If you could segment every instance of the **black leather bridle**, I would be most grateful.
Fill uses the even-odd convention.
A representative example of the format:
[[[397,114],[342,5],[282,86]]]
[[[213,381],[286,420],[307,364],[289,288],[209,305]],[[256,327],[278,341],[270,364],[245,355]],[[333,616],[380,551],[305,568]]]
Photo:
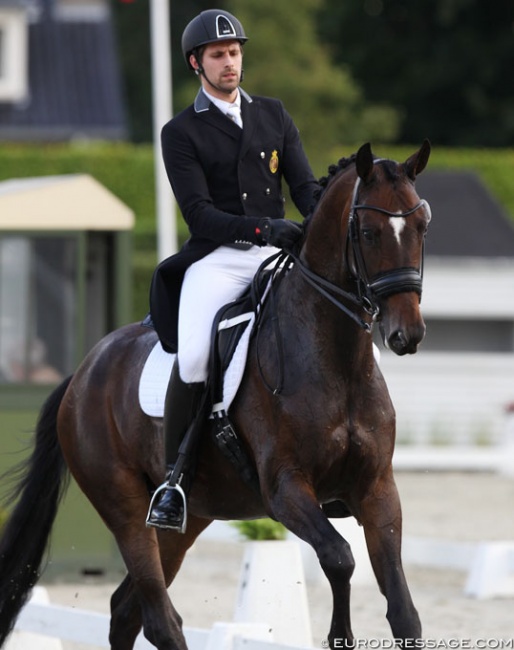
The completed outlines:
[[[382,207],[358,203],[359,177],[355,184],[350,211],[346,247],[346,259],[347,271],[354,280],[357,287],[356,293],[345,290],[309,269],[296,252],[289,250],[282,250],[265,260],[256,274],[252,287],[252,291],[257,318],[256,322],[257,334],[257,355],[261,377],[268,390],[274,394],[281,393],[283,385],[283,355],[280,330],[274,299],[274,285],[279,283],[293,266],[298,269],[307,283],[367,332],[371,332],[374,322],[379,318],[380,312],[379,300],[397,293],[415,291],[421,298],[423,275],[424,245],[423,240],[420,268],[400,268],[380,273],[369,279],[365,262],[361,251],[358,227],[358,210],[377,211],[391,218],[406,217],[424,207],[430,215],[430,207],[426,201],[422,200],[412,208],[401,213],[388,211]],[[269,385],[259,361],[259,349],[260,319],[263,297],[258,287],[258,278],[274,262],[269,289],[273,325],[279,360],[279,376],[275,388]],[[350,249],[353,256],[354,268],[348,263]],[[368,318],[360,316],[362,309],[366,312]]]
[[[430,213],[429,203],[423,199],[413,207],[403,212],[392,212],[381,207],[358,203],[360,177],[355,184],[349,218],[346,249],[347,248],[346,260],[348,271],[355,281],[357,288],[356,293],[346,291],[310,270],[295,253],[288,251],[289,256],[293,258],[296,266],[301,272],[306,281],[336,306],[348,315],[360,326],[367,331],[371,331],[373,323],[379,318],[380,310],[379,304],[381,299],[394,294],[413,291],[417,293],[421,300],[423,277],[424,255],[424,240],[422,245],[421,263],[419,268],[408,267],[395,269],[369,277],[361,248],[358,227],[359,221],[358,210],[377,211],[391,218],[407,217],[423,207]],[[363,318],[355,311],[355,307],[360,307],[371,317],[370,321]],[[349,266],[350,252],[354,263],[353,268]],[[354,308],[347,306],[341,299],[351,303]],[[375,163],[382,161],[377,159]]]
[[[358,210],[363,210],[380,212],[390,218],[404,218],[423,208],[427,209],[430,214],[430,209],[427,201],[423,199],[412,208],[403,212],[392,212],[377,206],[354,203],[349,216],[348,237],[348,246],[351,250],[356,270],[351,273],[356,281],[361,299],[369,303],[373,310],[378,309],[378,301],[393,294],[412,291],[416,292],[421,298],[423,279],[424,253],[424,239],[422,244],[421,262],[419,268],[409,267],[394,269],[380,273],[370,279],[362,253],[359,236],[359,221]]]

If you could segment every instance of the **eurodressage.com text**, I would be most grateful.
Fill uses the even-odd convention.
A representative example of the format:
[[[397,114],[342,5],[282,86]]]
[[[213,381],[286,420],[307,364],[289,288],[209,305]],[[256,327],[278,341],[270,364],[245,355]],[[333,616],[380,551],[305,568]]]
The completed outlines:
[[[424,639],[355,639],[351,641],[336,638],[333,641],[333,649],[344,648],[355,650],[361,649],[372,650],[394,650],[394,648],[401,648],[404,650],[415,650],[419,649],[436,650],[514,650],[514,639],[479,638],[475,639],[463,638],[435,639],[428,638]],[[322,648],[329,648],[328,641],[323,641]]]

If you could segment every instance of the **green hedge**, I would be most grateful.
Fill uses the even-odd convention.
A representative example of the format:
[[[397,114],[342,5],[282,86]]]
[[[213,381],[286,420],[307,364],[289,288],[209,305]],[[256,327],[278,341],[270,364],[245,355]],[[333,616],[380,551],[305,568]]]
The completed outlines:
[[[0,151],[0,180],[27,177],[76,173],[89,173],[130,207],[135,213],[133,272],[134,276],[134,320],[141,318],[148,309],[147,293],[152,271],[156,262],[156,236],[153,147],[149,145],[137,145],[122,143],[74,143],[70,144],[31,144],[3,145]],[[514,184],[512,178],[514,167],[514,150],[468,149],[448,149],[435,147],[428,167],[433,170],[456,169],[472,170],[476,172],[514,220]],[[308,151],[315,173],[320,176],[324,175],[329,164],[336,162],[340,157],[350,155],[358,146],[336,146],[329,151]],[[402,161],[412,154],[416,147],[403,147],[381,146],[373,150],[376,154]],[[183,242],[187,236],[187,229],[181,217],[177,220],[179,241]]]
[[[514,221],[514,184],[512,180],[514,172],[514,149],[452,149],[435,147],[432,151],[428,167],[429,170],[465,170],[475,172],[481,179],[495,198],[502,204],[510,218]],[[413,152],[414,148],[397,148],[377,149],[376,153],[382,155],[395,158],[397,160],[403,160]]]
[[[133,210],[136,216],[134,234],[133,279],[133,320],[140,320],[148,311],[148,289],[152,272],[156,262],[155,195],[153,146],[147,145],[136,145],[121,143],[74,143],[76,144],[4,145],[0,150],[0,180],[27,177],[80,173],[90,174],[117,196]],[[188,232],[181,218],[179,228],[179,237],[184,241]]]
[[[242,539],[253,541],[270,541],[285,540],[288,532],[283,524],[275,520],[268,518],[263,519],[236,521],[232,521],[231,525],[237,529]]]
[[[0,152],[0,180],[25,177],[79,173],[91,174],[135,211],[136,217],[135,235],[148,247],[154,245],[151,237],[155,232],[154,221],[155,205],[153,148],[148,145],[141,146],[124,144],[93,143],[95,144],[23,145],[3,146]]]

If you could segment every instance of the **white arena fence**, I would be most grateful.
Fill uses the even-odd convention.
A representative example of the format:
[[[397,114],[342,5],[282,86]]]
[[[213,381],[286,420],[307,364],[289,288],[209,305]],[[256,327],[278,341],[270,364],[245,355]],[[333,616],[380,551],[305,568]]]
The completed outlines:
[[[249,542],[243,559],[238,598],[233,622],[218,622],[209,630],[186,628],[185,635],[190,650],[313,650],[306,590],[306,583],[324,579],[312,547],[295,538],[282,543],[283,549],[275,552],[268,543]],[[514,596],[514,542],[498,542],[464,543],[427,538],[405,536],[403,547],[403,564],[445,569],[450,568],[468,572],[464,591],[467,596],[480,599]],[[110,616],[103,614],[50,604],[44,587],[36,587],[32,598],[21,613],[14,632],[6,646],[6,650],[62,650],[64,641],[88,645],[98,648],[109,648],[108,638]],[[374,578],[366,548],[362,529],[352,519],[332,521],[351,545],[356,562],[356,570],[352,579],[352,584],[372,582]],[[224,522],[214,522],[212,534],[220,538],[230,538],[234,531]],[[154,647],[140,634],[135,650],[150,650]],[[262,598],[262,583],[273,594],[273,598]]]
[[[300,544],[295,539],[274,544],[247,543],[242,565],[238,595],[233,622],[218,622],[209,630],[186,628],[184,633],[190,650],[252,650],[309,650],[313,647],[302,557]],[[109,648],[108,638],[110,616],[67,607],[50,605],[45,589],[37,587],[34,596],[21,613],[16,626],[14,635],[6,650],[62,650],[61,640],[91,645],[97,648]],[[149,650],[154,647],[140,633],[135,650]],[[219,526],[222,534],[228,535],[228,524]],[[263,588],[267,593],[267,597],[263,597]]]
[[[242,575],[234,621],[217,623],[209,630],[186,628],[185,634],[190,650],[313,650],[305,582],[325,579],[312,547],[294,538],[283,544],[293,544],[268,567],[257,543],[249,544],[243,563],[246,573]],[[461,542],[404,536],[403,545],[403,563],[442,569],[451,568],[466,572],[468,576],[464,591],[467,596],[478,598],[514,597],[514,541],[484,541],[480,543]],[[72,642],[99,648],[110,648],[108,640],[110,616],[103,614],[50,604],[45,588],[36,587],[31,600],[20,614],[13,634],[4,647],[8,650],[63,650],[62,642]],[[469,471],[499,472],[514,479],[514,413],[510,413],[498,444],[487,448],[478,447],[415,445],[397,445],[393,463],[396,470]],[[362,530],[353,519],[331,520],[351,545],[356,562],[352,583],[374,581]],[[212,537],[227,540],[234,539],[234,529],[224,522],[214,522],[206,533]],[[276,598],[262,598],[262,572],[267,571],[266,586],[275,579],[271,592]],[[140,634],[134,650],[150,650],[154,647]],[[288,584],[285,569],[286,561],[291,563],[289,585],[296,585],[285,594],[281,589]],[[288,603],[288,611],[281,610],[275,603]],[[267,602],[268,609],[260,609],[260,602]]]
[[[398,358],[390,353],[382,353],[380,367],[386,380],[397,415],[397,449],[422,447],[474,449],[485,452],[494,451],[495,446],[504,444],[509,424],[513,414],[507,411],[507,406],[514,403],[514,354],[456,353],[425,353],[421,350],[415,355]],[[510,439],[514,439],[513,431]]]
[[[14,633],[7,642],[6,650],[62,650],[62,641],[88,645],[98,648],[111,648],[108,639],[110,616],[103,614],[45,603],[44,588],[37,586],[35,596],[26,606],[19,617]],[[312,646],[287,645],[275,642],[269,625],[265,623],[218,622],[209,630],[185,628],[184,632],[189,650],[246,650],[313,650]],[[156,650],[140,633],[135,646],[135,650]]]

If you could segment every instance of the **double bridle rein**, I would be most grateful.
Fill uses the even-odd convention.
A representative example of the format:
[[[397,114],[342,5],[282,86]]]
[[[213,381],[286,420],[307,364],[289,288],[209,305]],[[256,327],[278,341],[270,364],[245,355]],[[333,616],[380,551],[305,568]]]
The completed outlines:
[[[355,183],[349,217],[346,245],[346,264],[348,273],[356,283],[356,292],[347,291],[309,269],[296,252],[289,250],[282,250],[265,260],[256,274],[252,288],[257,319],[257,355],[261,377],[266,387],[274,394],[280,393],[283,385],[283,356],[280,331],[276,310],[274,295],[274,288],[293,266],[299,270],[303,278],[320,294],[359,325],[366,332],[371,333],[375,321],[379,319],[380,313],[379,300],[397,293],[415,291],[421,299],[423,275],[424,249],[424,240],[422,251],[420,268],[406,267],[383,272],[369,278],[361,248],[358,230],[358,210],[373,210],[392,218],[407,217],[423,207],[430,213],[429,204],[423,199],[413,207],[403,212],[391,212],[381,207],[358,203],[360,180],[359,176]],[[260,365],[258,347],[260,328],[259,324],[263,297],[258,288],[258,279],[264,271],[276,259],[271,275],[272,280],[269,286],[270,309],[273,315],[272,320],[277,346],[279,361],[279,377],[275,387],[270,386]],[[351,268],[348,261],[350,250],[352,254],[355,268]],[[368,318],[360,315],[363,309]]]

